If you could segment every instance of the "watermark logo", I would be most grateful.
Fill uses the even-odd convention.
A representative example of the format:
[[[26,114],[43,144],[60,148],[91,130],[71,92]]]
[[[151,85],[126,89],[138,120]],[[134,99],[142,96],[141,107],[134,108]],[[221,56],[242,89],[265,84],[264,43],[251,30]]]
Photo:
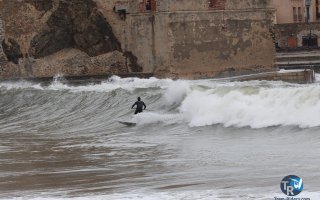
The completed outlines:
[[[280,187],[283,193],[288,196],[295,196],[299,194],[303,189],[304,185],[303,184],[303,180],[299,177],[294,175],[290,175],[283,178],[280,184]]]

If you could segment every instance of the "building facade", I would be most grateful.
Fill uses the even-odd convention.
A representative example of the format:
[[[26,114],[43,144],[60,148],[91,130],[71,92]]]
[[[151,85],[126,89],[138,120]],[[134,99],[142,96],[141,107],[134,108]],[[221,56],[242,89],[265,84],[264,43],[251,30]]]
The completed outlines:
[[[197,0],[132,0],[130,1],[115,1],[110,3],[113,7],[113,13],[104,12],[110,19],[114,18],[113,29],[119,37],[123,50],[131,52],[138,57],[138,62],[142,67],[144,72],[152,72],[167,77],[168,75],[190,78],[204,78],[245,71],[260,71],[274,69],[274,45],[270,30],[273,25],[273,20],[274,13],[269,0]],[[119,20],[115,19],[116,12]]]
[[[320,21],[320,0],[272,0],[272,5],[276,10],[275,20],[276,24],[295,23],[313,22],[317,22]]]
[[[310,48],[318,48],[318,44],[320,43],[320,39],[319,38],[320,32],[318,23],[320,22],[320,0],[272,0],[272,6],[276,9],[275,22],[275,35],[276,45],[279,50],[283,49],[290,50]]]

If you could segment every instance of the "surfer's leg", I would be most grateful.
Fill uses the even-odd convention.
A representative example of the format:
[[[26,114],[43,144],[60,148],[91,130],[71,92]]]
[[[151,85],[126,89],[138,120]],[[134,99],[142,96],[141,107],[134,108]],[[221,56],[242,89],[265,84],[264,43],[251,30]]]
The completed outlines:
[[[141,113],[142,111],[143,110],[136,109],[135,114]]]

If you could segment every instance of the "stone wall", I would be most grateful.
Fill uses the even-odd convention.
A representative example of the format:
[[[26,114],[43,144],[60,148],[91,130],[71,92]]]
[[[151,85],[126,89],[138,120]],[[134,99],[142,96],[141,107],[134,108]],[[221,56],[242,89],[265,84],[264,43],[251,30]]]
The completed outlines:
[[[276,72],[272,72],[257,74],[250,75],[242,77],[238,77],[233,80],[240,81],[245,81],[258,80],[277,81],[283,81],[293,83],[307,84],[308,83],[314,83],[315,79],[315,75],[314,70],[308,69],[304,70],[288,70]]]
[[[155,12],[164,12],[187,11],[197,11],[220,10],[245,10],[260,9],[271,8],[271,4],[270,0],[196,0],[198,1],[192,0],[152,0],[156,6]],[[126,0],[129,4],[129,13],[134,14],[132,13],[137,13],[145,11],[145,0]],[[113,0],[113,3],[117,2],[119,0]],[[95,0],[98,1],[104,1],[102,0]],[[111,0],[107,0],[112,3]]]
[[[145,72],[155,72],[159,77],[175,76],[189,78],[196,78],[217,76],[224,73],[229,72],[251,71],[251,72],[271,70],[274,69],[275,54],[271,30],[273,25],[272,21],[273,17],[273,10],[268,8],[268,1],[226,1],[226,10],[214,10],[203,7],[207,1],[201,1],[197,4],[200,11],[185,11],[192,7],[195,1],[181,1],[176,0],[171,2],[169,7],[178,9],[178,2],[183,7],[183,11],[154,12],[129,14],[126,20],[126,48],[139,56],[138,62],[143,68]],[[236,2],[244,8],[242,9],[232,10],[236,8]],[[164,6],[162,1],[159,6]],[[194,74],[202,74],[197,76]]]
[[[262,20],[266,19],[265,13],[249,12],[227,12],[222,15],[218,12],[211,12],[207,13],[198,13],[196,19],[189,15],[183,14],[174,15],[169,25],[170,30],[172,33],[172,52],[170,52],[171,61],[175,67],[174,71],[181,73],[185,71],[194,72],[215,72],[218,74],[227,71],[238,71],[251,69],[257,72],[263,68],[272,68],[274,56],[272,53],[273,47],[268,29],[270,25]]]
[[[303,47],[302,38],[303,36],[308,37],[309,37],[311,32],[311,36],[317,37],[318,48],[320,44],[320,23],[316,22],[314,23],[298,23],[280,24],[276,24],[274,27],[275,37],[275,41],[278,45],[280,49],[298,49],[302,47]]]

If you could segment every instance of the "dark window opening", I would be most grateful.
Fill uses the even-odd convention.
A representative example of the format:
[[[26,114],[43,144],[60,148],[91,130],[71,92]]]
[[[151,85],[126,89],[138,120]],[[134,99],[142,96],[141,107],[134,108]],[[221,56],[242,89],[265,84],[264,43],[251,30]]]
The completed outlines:
[[[145,10],[148,11],[156,11],[157,4],[156,0],[146,0],[145,3]]]
[[[211,9],[220,10],[224,10],[225,8],[226,0],[209,0],[209,8]]]
[[[298,19],[297,10],[296,12],[296,7],[293,7],[293,20],[295,23]]]
[[[308,35],[306,36],[302,36],[302,45],[305,47],[318,47],[318,39],[316,35]]]
[[[146,3],[146,9],[147,11],[151,11],[152,7],[151,6],[151,0],[147,0]]]
[[[298,21],[301,22],[302,22],[303,18],[301,10],[301,7],[298,7]]]
[[[209,7],[212,8],[214,7],[215,0],[210,0],[209,3]]]
[[[306,22],[309,22],[310,18],[310,10],[308,6],[306,9],[307,14],[306,17]]]
[[[320,17],[319,7],[317,5],[316,10],[316,16],[318,20]]]
[[[319,5],[320,7],[319,3],[319,0],[316,0],[316,18],[319,19],[320,18]]]

